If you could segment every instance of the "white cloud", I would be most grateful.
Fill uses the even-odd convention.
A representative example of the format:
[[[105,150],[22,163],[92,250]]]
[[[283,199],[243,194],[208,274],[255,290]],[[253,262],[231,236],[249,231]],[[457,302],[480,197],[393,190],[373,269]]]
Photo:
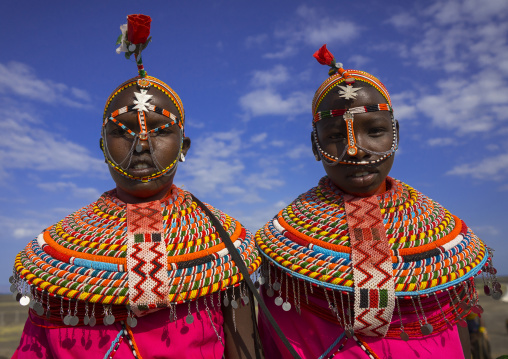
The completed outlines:
[[[413,16],[407,13],[399,13],[394,15],[384,22],[391,24],[400,30],[405,30],[409,27],[411,27],[417,25],[417,19]]]
[[[347,66],[347,68],[351,68],[358,69],[363,68],[365,64],[369,63],[371,60],[370,58],[360,55],[354,55],[350,57],[349,58],[348,63],[352,64],[350,65],[352,66]]]
[[[310,111],[309,106],[313,94],[296,91],[288,94],[287,98],[283,98],[281,94],[272,89],[265,89],[255,90],[241,97],[239,101],[241,107],[253,117],[260,116],[269,115],[292,116]]]
[[[60,171],[70,174],[92,174],[101,176],[107,173],[107,168],[103,160],[93,157],[87,148],[59,136],[52,131],[44,130],[38,120],[26,113],[19,111],[1,109],[0,133],[7,134],[0,143],[0,176],[4,176],[12,169],[23,169],[39,171]]]
[[[254,143],[258,143],[263,141],[267,138],[268,134],[265,132],[261,133],[260,133],[251,137],[251,142]]]
[[[337,18],[323,10],[318,10],[307,5],[300,5],[296,11],[296,16],[287,22],[282,24],[274,33],[275,38],[282,41],[277,50],[265,54],[263,57],[273,59],[287,59],[297,53],[302,44],[311,46],[317,49],[324,43],[350,43],[359,37],[363,29],[352,21]]]
[[[263,71],[262,70],[254,71],[251,81],[251,84],[256,87],[269,87],[273,85],[281,84],[286,82],[290,79],[289,73],[286,67],[282,65],[275,65],[271,70]]]
[[[245,42],[247,48],[250,48],[255,46],[259,46],[265,43],[268,39],[268,35],[266,34],[258,34],[260,35],[248,36]]]
[[[462,164],[455,167],[446,173],[449,175],[470,176],[477,179],[481,179],[502,180],[508,173],[508,152],[494,157],[490,157],[474,164]]]
[[[85,188],[79,187],[75,183],[71,182],[53,182],[51,183],[41,183],[37,184],[37,187],[45,191],[51,192],[66,193],[70,193],[72,196],[80,198],[87,198],[91,200],[95,200],[100,196],[101,192],[94,188],[89,187]]]
[[[278,180],[276,172],[267,170],[264,166],[259,165],[259,159],[253,161],[249,149],[250,144],[242,139],[243,133],[238,131],[212,133],[195,141],[191,151],[188,155],[188,161],[180,167],[176,182],[181,181],[195,193],[215,197],[221,197],[226,203],[230,197],[230,202],[254,203],[263,201],[257,192],[261,189],[270,189],[284,184],[283,180]],[[249,165],[244,164],[249,160]]]
[[[427,143],[429,145],[433,147],[443,146],[456,145],[457,145],[457,140],[453,138],[447,137],[443,137],[445,138],[433,138],[428,140]]]
[[[290,158],[293,159],[299,159],[307,157],[312,156],[312,149],[309,140],[309,145],[305,145],[301,144],[293,147],[288,151],[286,155]]]
[[[398,44],[399,55],[404,58],[410,58],[427,71],[433,80],[433,86],[419,89],[417,95],[400,99],[404,102],[403,112],[413,116],[417,110],[431,119],[434,126],[453,131],[456,136],[480,133],[486,134],[508,119],[506,95],[508,91],[508,2],[501,0],[486,1],[476,0],[438,0],[429,5],[424,11],[410,10],[396,14],[387,22],[405,32],[410,20],[418,24],[419,31],[409,38],[407,44]],[[394,98],[394,107],[400,117],[400,109]]]
[[[90,107],[91,97],[86,91],[60,83],[45,79],[39,79],[31,67],[19,62],[10,62],[4,65],[0,63],[0,93],[8,95],[13,95],[22,96],[27,99],[34,100],[55,105],[83,108]]]

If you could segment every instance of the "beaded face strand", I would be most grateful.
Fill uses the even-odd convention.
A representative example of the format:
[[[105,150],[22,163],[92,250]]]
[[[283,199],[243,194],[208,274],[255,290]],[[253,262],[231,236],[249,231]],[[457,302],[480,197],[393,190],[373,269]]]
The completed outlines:
[[[133,102],[133,105],[125,106],[112,112],[110,116],[106,118],[103,124],[102,133],[103,142],[102,149],[108,164],[118,172],[126,177],[143,182],[147,182],[164,175],[171,175],[176,169],[177,164],[182,152],[182,143],[184,135],[182,122],[173,114],[169,111],[148,103],[154,96],[147,93],[150,87],[150,81],[146,79],[137,79],[137,85],[141,92],[134,92],[136,98]],[[180,131],[180,142],[179,151],[176,157],[168,167],[163,167],[154,155],[154,151],[152,142],[152,138],[157,136],[159,132],[175,124],[178,124]],[[110,154],[106,133],[106,124],[111,121],[124,130],[128,135],[133,137],[133,141],[130,150],[124,159],[117,163]],[[157,172],[147,177],[138,177],[130,175],[127,171],[131,163],[134,152],[140,153],[143,147],[141,141],[147,141],[150,149],[150,155],[153,162],[157,169]],[[147,130],[146,115],[149,111],[160,114],[166,117],[171,121],[163,125],[151,130]],[[133,131],[117,119],[117,117],[128,112],[133,112],[137,112],[139,128],[139,134]]]
[[[330,165],[343,164],[365,165],[378,163],[390,157],[398,149],[398,139],[396,125],[391,106],[387,104],[377,104],[379,105],[363,106],[346,109],[342,109],[322,111],[315,114],[313,124],[313,139],[321,159]],[[356,141],[353,125],[354,123],[354,114],[372,112],[377,111],[390,111],[392,114],[391,118],[393,138],[391,146],[389,150],[382,152],[373,151],[359,145]],[[318,138],[316,124],[319,120],[332,118],[342,116],[346,123],[347,131],[347,144],[337,158],[322,149]],[[346,153],[350,156],[354,156],[358,153],[358,148],[369,154],[379,156],[376,160],[368,161],[359,161],[343,160]]]

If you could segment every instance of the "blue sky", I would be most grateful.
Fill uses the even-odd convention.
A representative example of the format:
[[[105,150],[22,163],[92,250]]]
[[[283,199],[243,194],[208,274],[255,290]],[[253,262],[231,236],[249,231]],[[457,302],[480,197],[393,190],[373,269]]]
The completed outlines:
[[[5,292],[15,254],[44,228],[96,199],[101,193],[114,187],[98,146],[103,106],[109,93],[124,80],[136,75],[136,65],[115,53],[115,42],[127,14],[142,13],[152,16],[152,42],[142,55],[148,73],[167,82],[181,96],[186,112],[186,132],[193,142],[185,163],[179,167],[175,182],[201,198],[234,216],[255,231],[292,199],[316,184],[325,171],[312,155],[310,143],[312,95],[328,73],[311,55],[324,43],[345,67],[364,70],[380,78],[389,90],[401,129],[400,146],[391,175],[417,188],[466,221],[482,239],[497,250],[494,262],[501,274],[508,274],[507,218],[508,210],[508,45],[508,4],[505,0],[389,1],[238,1],[81,1],[13,1],[3,4],[0,19],[3,49],[0,61],[0,246],[0,290]]]

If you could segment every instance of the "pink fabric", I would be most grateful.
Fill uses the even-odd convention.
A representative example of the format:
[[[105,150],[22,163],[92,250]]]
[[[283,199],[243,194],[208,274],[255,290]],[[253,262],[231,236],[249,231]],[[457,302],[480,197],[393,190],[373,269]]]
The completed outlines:
[[[274,304],[274,297],[270,298],[264,295],[265,303],[288,340],[303,359],[315,359],[320,357],[341,334],[344,330],[338,324],[332,323],[316,316],[302,307],[300,316],[293,308],[287,313],[280,307]],[[451,359],[463,359],[464,357],[457,328],[455,327],[440,333],[424,337],[420,339],[410,339],[407,343],[400,339],[367,337],[362,337],[376,354],[381,358],[400,359],[407,359],[411,358],[426,359],[444,358]],[[260,310],[259,319],[259,330],[265,353],[267,359],[278,358],[293,358],[282,343],[266,318]],[[351,337],[346,345],[334,358],[356,358],[367,359],[366,355]],[[398,317],[395,313],[392,319],[398,321]],[[328,354],[330,355],[339,347],[337,346]],[[309,296],[309,300],[317,301],[317,299]],[[326,303],[319,303],[320,307]]]
[[[185,318],[188,313],[188,307],[184,304],[177,306],[177,319],[174,323],[169,321],[169,310],[162,310],[140,318],[136,327],[132,329],[134,337],[142,358],[222,358],[224,349],[219,341],[201,301],[199,315],[196,315],[195,303],[191,304],[191,311],[194,317],[194,322],[190,325],[186,323]],[[111,326],[97,325],[93,327],[69,327],[54,329],[43,328],[33,324],[29,318],[26,322],[19,346],[12,358],[95,358],[104,358],[121,329],[121,324],[117,323]],[[223,318],[221,310],[209,305],[215,327],[223,339]],[[126,337],[125,336],[114,356],[116,358],[134,358]],[[46,326],[56,326],[32,315],[32,319],[36,324]]]

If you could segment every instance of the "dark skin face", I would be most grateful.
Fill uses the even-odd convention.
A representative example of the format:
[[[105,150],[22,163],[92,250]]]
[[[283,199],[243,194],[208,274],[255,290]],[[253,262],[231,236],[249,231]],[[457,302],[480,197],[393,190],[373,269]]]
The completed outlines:
[[[323,166],[328,176],[334,184],[345,192],[359,196],[367,196],[380,193],[384,191],[385,180],[390,171],[394,161],[394,154],[387,159],[376,164],[360,165],[339,164],[332,166],[323,161]],[[383,152],[390,149],[393,141],[393,135],[391,115],[389,111],[378,111],[354,115],[353,127],[357,144],[372,151]],[[355,100],[346,100],[339,97],[338,90],[332,89],[318,106],[318,111],[349,108],[387,103],[383,96],[374,88],[357,80],[354,87],[361,87]],[[316,125],[319,142],[321,147],[324,151],[337,157],[341,154],[344,147],[347,143],[347,128],[345,120],[341,116],[319,121]],[[357,155],[352,156],[345,154],[343,160],[358,162],[376,160],[382,156],[367,153],[358,147]],[[318,157],[318,151],[313,140],[312,146],[314,155]],[[396,125],[398,134],[398,122]]]
[[[159,172],[152,159],[153,155],[163,169],[169,166],[177,157],[181,145],[183,154],[186,155],[191,143],[189,137],[182,137],[180,127],[176,124],[159,132],[157,136],[151,138],[153,153],[151,153],[148,141],[140,141],[142,148],[141,152],[134,151],[131,163],[127,170],[130,175],[138,177],[144,177]],[[143,182],[125,177],[110,167],[109,169],[112,177],[116,184],[118,198],[126,203],[139,203],[162,199],[171,187],[176,171],[168,176],[164,175],[148,182]],[[122,128],[111,121],[106,124],[105,135],[110,154],[117,163],[121,162],[130,152],[134,137],[125,132]],[[134,92],[141,92],[135,85],[124,90],[111,101],[107,111],[108,115],[113,111],[124,106],[132,105],[135,98]],[[153,96],[149,103],[167,110],[179,117],[177,108],[168,96],[154,88],[150,88],[148,94]],[[171,122],[169,118],[151,111],[145,112],[147,131]],[[115,118],[133,131],[139,134],[139,124],[136,112],[129,112],[118,116]]]

